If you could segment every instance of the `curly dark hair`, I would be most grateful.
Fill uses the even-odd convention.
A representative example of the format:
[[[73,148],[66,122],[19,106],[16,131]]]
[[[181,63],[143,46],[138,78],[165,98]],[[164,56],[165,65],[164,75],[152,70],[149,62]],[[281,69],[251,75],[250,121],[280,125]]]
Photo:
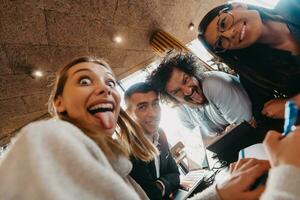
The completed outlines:
[[[147,81],[151,84],[153,88],[160,93],[161,100],[167,103],[171,103],[175,104],[175,105],[179,103],[175,98],[168,94],[166,90],[166,86],[168,82],[171,77],[173,70],[176,68],[185,73],[196,78],[200,83],[205,76],[204,72],[204,68],[198,57],[193,54],[189,52],[179,52],[173,51],[165,56],[157,68],[147,77]]]

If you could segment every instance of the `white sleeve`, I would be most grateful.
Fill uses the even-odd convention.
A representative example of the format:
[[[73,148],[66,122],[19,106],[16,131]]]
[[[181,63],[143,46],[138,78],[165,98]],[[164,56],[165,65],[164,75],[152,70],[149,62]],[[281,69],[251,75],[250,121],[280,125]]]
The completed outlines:
[[[245,120],[248,121],[252,119],[251,103],[247,94],[240,83],[237,78],[232,76],[233,75],[228,75],[224,73],[219,73],[219,76],[211,76],[206,78],[203,83],[203,91],[207,99],[217,107],[222,114],[223,118],[230,124],[235,123],[239,123]]]
[[[194,196],[188,199],[189,200],[221,200],[218,194],[216,187],[216,185],[213,185],[209,187],[203,191],[194,195]]]
[[[300,192],[299,188],[300,184],[300,168],[295,167],[290,165],[283,165],[281,166],[275,167],[270,170],[269,175],[267,182],[266,189],[261,198],[261,200],[270,200],[268,199],[277,200],[299,200],[300,198]]]
[[[69,123],[65,122],[55,122],[51,120],[33,123],[22,129],[17,138],[1,161],[0,170],[0,179],[2,183],[0,189],[0,199],[63,199],[67,200],[80,199],[138,199],[137,195],[111,167],[101,150],[93,148],[94,143],[77,128]]]

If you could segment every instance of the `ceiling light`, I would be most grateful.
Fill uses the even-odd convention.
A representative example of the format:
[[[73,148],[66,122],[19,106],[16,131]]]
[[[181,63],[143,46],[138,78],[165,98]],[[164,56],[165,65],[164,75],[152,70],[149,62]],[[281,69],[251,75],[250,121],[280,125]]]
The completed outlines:
[[[192,30],[190,31],[194,30],[195,26],[194,23],[191,22],[188,26],[189,30]]]
[[[113,39],[114,42],[117,43],[121,43],[122,41],[122,37],[120,36],[115,36]]]
[[[43,76],[43,72],[40,70],[35,70],[32,74],[33,76],[37,78],[41,78]]]

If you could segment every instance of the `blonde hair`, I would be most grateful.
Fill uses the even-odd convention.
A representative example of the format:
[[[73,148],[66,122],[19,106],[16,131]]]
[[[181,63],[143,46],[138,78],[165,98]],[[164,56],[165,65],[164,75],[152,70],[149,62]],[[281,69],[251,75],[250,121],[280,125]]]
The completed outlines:
[[[68,78],[68,70],[75,65],[80,63],[87,62],[95,63],[107,69],[113,73],[111,69],[107,63],[103,60],[95,57],[87,56],[83,56],[73,60],[62,68],[57,75],[57,77],[51,94],[49,100],[49,113],[53,116],[57,117],[63,120],[68,121],[75,125],[79,128],[98,145],[105,154],[110,161],[116,158],[116,156],[121,155],[128,157],[132,156],[144,161],[150,161],[154,159],[154,157],[158,155],[158,151],[156,147],[146,138],[140,126],[133,120],[127,114],[121,107],[120,112],[117,122],[117,126],[116,130],[118,136],[116,140],[109,136],[88,130],[77,123],[71,120],[68,116],[66,112],[58,113],[55,108],[54,103],[57,98],[62,95],[65,84]]]

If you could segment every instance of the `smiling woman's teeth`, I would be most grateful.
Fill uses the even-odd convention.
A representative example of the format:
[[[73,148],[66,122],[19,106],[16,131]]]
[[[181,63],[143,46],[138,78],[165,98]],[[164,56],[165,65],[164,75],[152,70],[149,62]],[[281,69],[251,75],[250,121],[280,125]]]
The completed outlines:
[[[240,36],[240,41],[242,41],[243,40],[245,36],[246,25],[244,22],[244,26],[243,24]]]
[[[110,103],[101,103],[103,104],[98,104],[90,108],[89,109],[89,110],[93,110],[97,109],[102,108],[112,109],[113,107],[114,106]]]
[[[88,111],[92,114],[94,114],[100,112],[112,111],[113,109],[113,104],[109,103],[100,103],[102,104],[98,104],[89,108],[88,107]]]

